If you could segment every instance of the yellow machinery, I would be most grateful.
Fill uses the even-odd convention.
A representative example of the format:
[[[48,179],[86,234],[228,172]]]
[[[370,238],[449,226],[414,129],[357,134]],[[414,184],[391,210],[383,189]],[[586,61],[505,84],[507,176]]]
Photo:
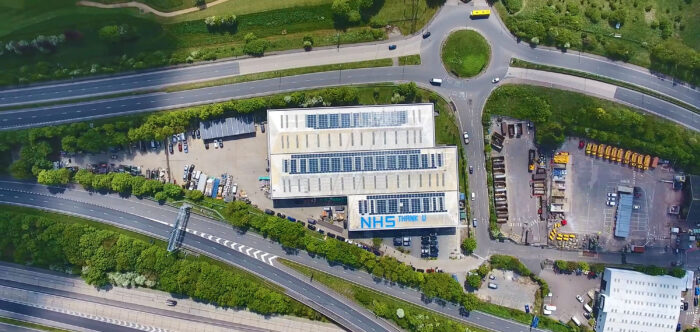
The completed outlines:
[[[617,162],[621,162],[623,156],[624,150],[621,148],[620,147],[617,151],[616,160]]]
[[[631,167],[636,167],[637,165],[637,161],[638,153],[634,152],[631,157],[630,164]]]
[[[605,159],[610,159],[610,153],[611,155],[612,148],[611,146],[607,146],[605,150]]]
[[[591,153],[592,156],[595,157],[597,153],[597,144],[593,143],[595,144],[592,144]]]
[[[651,156],[649,155],[645,155],[644,158],[644,164],[643,168],[644,170],[648,170],[650,165],[651,160]]]
[[[616,161],[616,157],[618,149],[617,147],[613,147],[611,153],[610,159],[613,163],[614,162]]]
[[[585,152],[588,156],[591,152],[592,143],[588,142],[590,143],[587,143],[585,151]]]
[[[606,146],[605,144],[601,144],[600,146],[599,144],[597,155],[600,158],[602,158],[604,154]]]
[[[563,164],[567,164],[569,160],[569,156],[568,152],[559,152],[554,156],[553,161],[554,163]]]
[[[628,150],[625,152],[624,159],[624,164],[628,164],[630,163],[630,159],[632,152]]]
[[[643,160],[644,158],[642,154],[639,154],[637,158],[637,168],[642,169],[643,167]]]

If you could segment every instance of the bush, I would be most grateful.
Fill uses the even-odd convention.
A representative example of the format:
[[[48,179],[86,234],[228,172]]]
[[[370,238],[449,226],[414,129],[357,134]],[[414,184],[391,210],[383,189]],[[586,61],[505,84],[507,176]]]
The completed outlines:
[[[204,21],[206,25],[208,30],[214,32],[222,32],[224,31],[235,32],[237,25],[237,16],[232,14],[225,16],[214,16],[206,17]],[[200,4],[196,6],[201,6]]]
[[[473,253],[477,246],[477,243],[475,238],[471,237],[464,239],[461,245],[462,250],[463,250],[468,254],[469,254]]]
[[[468,286],[472,288],[473,289],[478,289],[481,287],[482,283],[482,277],[481,277],[476,273],[472,273],[471,275],[467,276],[466,281]]]
[[[388,23],[385,19],[377,17],[372,17],[369,22],[369,25],[373,28],[383,28],[388,25]]]
[[[38,175],[37,181],[42,184],[49,185],[65,185],[69,183],[71,179],[71,171],[65,168],[60,169],[50,170],[41,170]]]
[[[137,34],[136,29],[126,24],[120,25],[113,25],[105,26],[99,29],[98,34],[100,39],[109,43],[114,44],[132,40],[137,38]]]
[[[522,7],[522,0],[502,0],[503,4],[511,15],[519,11]]]
[[[265,51],[269,44],[267,40],[261,39],[255,39],[246,43],[243,50],[245,54],[258,57],[263,56]]]
[[[633,50],[622,42],[616,41],[608,41],[605,46],[605,52],[608,57],[614,60],[629,61],[632,56],[634,55]]]

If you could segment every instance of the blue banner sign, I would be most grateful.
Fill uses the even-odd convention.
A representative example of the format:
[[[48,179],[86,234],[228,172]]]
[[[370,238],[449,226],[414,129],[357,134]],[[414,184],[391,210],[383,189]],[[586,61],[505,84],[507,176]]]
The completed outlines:
[[[388,216],[376,216],[360,217],[361,221],[360,229],[384,229],[393,228],[397,227],[397,224],[408,223],[419,223],[426,222],[426,215],[390,215]],[[400,227],[404,225],[398,225]]]

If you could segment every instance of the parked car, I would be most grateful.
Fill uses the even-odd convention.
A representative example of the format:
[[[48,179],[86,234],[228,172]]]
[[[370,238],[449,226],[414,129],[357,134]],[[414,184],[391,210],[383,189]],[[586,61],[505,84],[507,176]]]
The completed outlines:
[[[325,235],[325,231],[322,229],[318,229],[318,232],[323,235],[324,233]]]
[[[475,218],[473,218],[472,223],[473,227],[476,228],[477,226],[477,219]]]
[[[293,222],[296,222],[296,219],[294,217],[288,216],[287,215],[286,219]],[[309,224],[311,224],[310,222]]]
[[[390,45],[388,47],[389,50],[394,50],[398,47],[394,44]]]
[[[286,218],[286,215],[282,213],[277,212],[279,213],[275,214],[277,215],[277,217],[284,219]]]
[[[489,280],[495,280],[495,276],[491,274],[490,276],[489,274]]]
[[[498,285],[494,283],[490,282],[488,284],[488,288],[493,289],[497,289],[498,287]]]
[[[616,205],[616,202],[614,201],[608,201],[607,204],[608,206],[612,206],[611,207]]]
[[[585,302],[584,301],[583,299],[580,295],[576,295],[577,302],[578,301],[581,303]]]
[[[170,154],[174,154],[174,149],[172,144],[168,144],[169,148],[169,150]]]
[[[201,138],[200,134],[200,130],[198,128],[195,133],[196,133],[196,138],[199,139]]]
[[[224,140],[220,139],[218,141],[219,148],[223,148],[223,141]]]
[[[209,149],[209,143],[207,142],[205,142],[204,147],[205,145],[205,149]]]
[[[265,125],[263,122],[261,125],[261,132],[264,133],[265,133]]]
[[[394,246],[402,246],[403,244],[401,237],[395,237],[393,240]]]
[[[316,230],[316,226],[312,225],[307,225],[307,228],[313,231]]]
[[[167,299],[166,302],[167,305],[170,306],[175,306],[177,305],[177,301],[171,299]]]
[[[182,152],[182,143],[180,142],[178,142],[178,151],[181,152]]]
[[[469,136],[467,132],[464,132],[463,135],[464,143],[467,144],[469,143]]]
[[[495,77],[492,81],[492,83],[495,83],[493,84],[500,82],[500,78],[499,77]]]
[[[337,240],[342,241],[344,242],[345,240],[346,239],[342,236],[338,235],[336,238]]]
[[[473,174],[473,166],[469,166],[469,174]]]
[[[316,220],[312,218],[308,218],[307,221],[309,224],[316,224]]]
[[[525,304],[525,311],[526,313],[530,313],[530,308],[528,304]]]
[[[336,238],[336,235],[333,233],[327,233],[327,236],[331,238]]]
[[[618,196],[617,195],[616,193],[611,193],[613,192],[609,193],[606,195],[610,198],[614,198]]]
[[[184,148],[183,148],[185,153],[188,153],[188,147],[187,142],[184,142]]]
[[[423,38],[424,39],[425,39],[431,36],[431,32],[429,31],[425,31],[427,32],[424,32],[422,36]]]
[[[688,310],[689,304],[688,302],[684,302],[683,305],[683,310],[686,311]]]
[[[269,209],[265,209],[265,211],[264,212],[269,215],[275,215],[275,212],[274,211]]]
[[[410,246],[411,241],[410,237],[403,237],[403,246]]]

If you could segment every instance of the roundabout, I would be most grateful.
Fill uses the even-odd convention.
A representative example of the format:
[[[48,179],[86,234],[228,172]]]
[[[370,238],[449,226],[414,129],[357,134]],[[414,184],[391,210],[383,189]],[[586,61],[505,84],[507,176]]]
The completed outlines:
[[[489,64],[491,52],[490,47],[485,38],[480,34],[473,30],[458,30],[449,35],[442,47],[441,57],[442,61],[448,72],[460,78],[467,78],[479,75]]]

